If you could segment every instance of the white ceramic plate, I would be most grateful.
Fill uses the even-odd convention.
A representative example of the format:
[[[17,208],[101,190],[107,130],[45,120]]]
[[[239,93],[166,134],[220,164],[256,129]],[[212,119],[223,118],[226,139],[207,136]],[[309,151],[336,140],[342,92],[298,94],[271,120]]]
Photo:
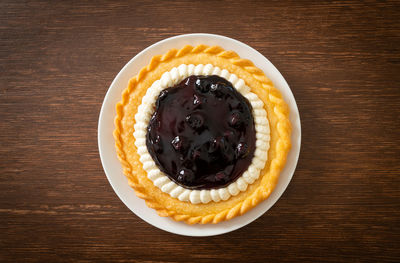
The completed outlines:
[[[189,236],[209,236],[223,234],[245,226],[259,217],[272,207],[282,194],[288,185],[296,168],[300,150],[301,136],[301,130],[299,112],[293,95],[288,85],[283,77],[270,61],[257,51],[246,44],[230,38],[218,35],[208,34],[188,34],[172,37],[156,43],[147,48],[138,54],[125,65],[113,81],[105,97],[100,113],[98,127],[98,145],[103,168],[111,185],[118,196],[131,211],[148,223],[163,230],[177,234]],[[177,222],[172,219],[158,216],[154,210],[147,207],[144,201],[136,196],[133,189],[129,185],[124,175],[114,147],[113,131],[114,127],[114,119],[116,115],[115,106],[121,99],[121,93],[127,86],[129,79],[137,74],[141,68],[147,65],[153,56],[166,53],[169,49],[182,47],[187,44],[194,45],[202,44],[211,45],[218,45],[227,50],[232,50],[238,53],[240,57],[249,59],[267,75],[281,92],[290,109],[290,119],[293,126],[292,137],[292,146],[287,159],[287,163],[280,176],[278,184],[269,198],[245,214],[228,221],[217,224],[195,225],[188,225],[182,222]]]

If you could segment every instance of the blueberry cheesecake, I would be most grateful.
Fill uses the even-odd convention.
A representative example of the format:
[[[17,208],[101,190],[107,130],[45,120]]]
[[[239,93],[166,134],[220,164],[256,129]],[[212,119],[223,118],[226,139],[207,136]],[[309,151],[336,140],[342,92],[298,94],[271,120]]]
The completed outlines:
[[[195,47],[185,46],[179,50],[173,49],[162,55],[153,57],[148,65],[132,78],[122,94],[122,100],[117,104],[114,135],[117,153],[129,182],[138,197],[144,199],[149,207],[155,209],[160,216],[168,216],[175,220],[193,224],[217,223],[242,215],[268,197],[275,187],[289,151],[291,127],[289,119],[289,110],[281,95],[270,80],[251,61],[241,58],[232,51],[226,51],[220,47],[200,45]]]

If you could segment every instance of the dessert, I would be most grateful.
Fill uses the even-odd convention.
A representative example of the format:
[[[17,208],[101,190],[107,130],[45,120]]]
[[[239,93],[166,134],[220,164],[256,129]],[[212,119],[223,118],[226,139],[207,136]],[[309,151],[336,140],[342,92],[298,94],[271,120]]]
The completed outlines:
[[[135,191],[137,196],[145,200],[147,205],[156,210],[160,216],[168,216],[178,221],[183,221],[189,224],[200,223],[217,223],[243,214],[269,196],[276,184],[281,170],[286,162],[286,156],[290,148],[290,132],[289,111],[279,92],[261,70],[255,67],[251,61],[240,58],[235,52],[223,50],[221,47],[200,45],[195,47],[186,46],[178,50],[173,49],[161,56],[154,56],[149,65],[143,68],[138,75],[132,78],[122,95],[122,101],[117,104],[117,114],[114,134],[118,156],[131,186]]]

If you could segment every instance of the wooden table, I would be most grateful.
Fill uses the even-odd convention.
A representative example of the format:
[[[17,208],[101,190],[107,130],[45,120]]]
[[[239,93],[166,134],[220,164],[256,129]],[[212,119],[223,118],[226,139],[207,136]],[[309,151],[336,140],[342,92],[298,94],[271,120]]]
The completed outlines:
[[[384,3],[340,1],[323,4],[318,1],[307,3],[290,2],[232,1],[214,3],[210,1],[142,2],[3,1],[0,7],[0,261],[19,262],[41,261],[46,262],[67,261],[226,262],[326,261],[330,262],[387,261],[400,261],[400,5],[398,1]],[[173,235],[149,225],[133,214],[118,198],[108,183],[100,162],[97,145],[97,122],[102,101],[111,82],[124,64],[140,51],[159,40],[175,35],[194,32],[205,32],[225,35],[249,44],[271,60],[286,78],[297,100],[302,122],[302,148],[296,172],[286,192],[271,210],[250,225],[228,234],[205,238],[195,238]]]

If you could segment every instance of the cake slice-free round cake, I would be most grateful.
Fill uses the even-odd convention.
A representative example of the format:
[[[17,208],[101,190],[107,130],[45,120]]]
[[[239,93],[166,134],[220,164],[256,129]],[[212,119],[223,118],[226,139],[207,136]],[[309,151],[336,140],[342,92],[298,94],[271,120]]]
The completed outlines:
[[[118,103],[114,134],[118,156],[122,164],[130,185],[134,188],[138,197],[143,198],[148,206],[156,210],[160,216],[169,216],[175,220],[191,224],[198,223],[217,223],[243,214],[269,196],[276,184],[290,148],[290,132],[289,111],[279,92],[267,78],[261,70],[255,67],[251,61],[239,57],[236,53],[214,46],[199,45],[195,47],[186,46],[178,50],[173,49],[163,55],[153,57],[149,64],[131,79],[122,96],[122,101]]]

